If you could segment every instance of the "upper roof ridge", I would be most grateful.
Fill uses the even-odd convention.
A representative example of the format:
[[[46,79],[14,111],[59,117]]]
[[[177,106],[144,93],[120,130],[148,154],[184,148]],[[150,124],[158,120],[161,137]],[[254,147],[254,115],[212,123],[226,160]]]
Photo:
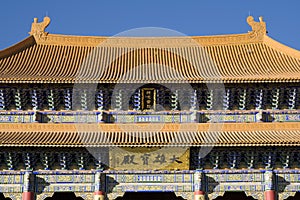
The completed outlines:
[[[101,43],[105,41],[110,46],[137,46],[141,45],[152,46],[176,46],[182,43],[187,44],[188,42],[184,41],[188,38],[201,44],[205,46],[215,45],[234,44],[246,43],[261,42],[266,34],[266,23],[264,22],[262,17],[259,17],[259,22],[254,20],[253,16],[249,16],[246,21],[253,30],[247,33],[237,34],[211,35],[207,36],[199,36],[177,37],[113,37],[115,36],[110,37],[108,36],[104,37],[96,36],[77,36],[71,35],[49,34],[45,31],[46,27],[50,24],[51,19],[45,16],[43,22],[38,22],[38,18],[34,18],[34,22],[32,23],[31,30],[29,34],[33,36],[38,44],[47,44],[68,45],[91,46],[97,46]],[[162,42],[161,39],[165,41],[166,42]]]

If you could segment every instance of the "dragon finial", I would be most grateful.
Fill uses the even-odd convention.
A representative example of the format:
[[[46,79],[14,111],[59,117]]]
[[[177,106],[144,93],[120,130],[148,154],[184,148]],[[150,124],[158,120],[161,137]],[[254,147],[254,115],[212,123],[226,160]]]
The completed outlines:
[[[254,32],[264,35],[267,33],[266,27],[266,23],[263,21],[263,17],[261,15],[259,18],[259,22],[255,21],[253,17],[254,16],[248,16],[247,18],[247,22],[252,29],[252,32]]]
[[[34,22],[32,23],[31,30],[29,33],[31,35],[38,36],[39,38],[43,36],[45,36],[49,33],[47,32],[45,32],[46,27],[50,24],[51,20],[47,15],[42,22],[38,22],[38,18],[34,18]]]

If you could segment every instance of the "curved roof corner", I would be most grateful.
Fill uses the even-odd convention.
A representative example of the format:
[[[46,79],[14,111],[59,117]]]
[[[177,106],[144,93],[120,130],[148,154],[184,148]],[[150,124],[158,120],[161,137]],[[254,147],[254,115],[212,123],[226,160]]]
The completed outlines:
[[[0,59],[2,59],[8,57],[9,57],[22,51],[27,48],[36,44],[36,40],[35,40],[34,36],[31,35],[23,40],[7,48],[2,50],[0,50]]]

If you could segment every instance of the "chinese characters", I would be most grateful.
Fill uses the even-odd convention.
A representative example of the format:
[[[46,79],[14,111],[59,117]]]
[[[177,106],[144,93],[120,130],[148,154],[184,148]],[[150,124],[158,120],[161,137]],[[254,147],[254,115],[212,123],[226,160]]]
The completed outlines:
[[[165,163],[166,164],[170,164],[175,162],[178,163],[182,163],[176,155],[173,155],[167,158],[165,154],[163,153],[159,153],[153,154],[145,153],[140,156],[139,157],[133,154],[134,155],[128,154],[123,156],[122,160],[121,165],[127,165],[131,164],[136,165],[140,164],[140,165],[159,164],[161,165]]]

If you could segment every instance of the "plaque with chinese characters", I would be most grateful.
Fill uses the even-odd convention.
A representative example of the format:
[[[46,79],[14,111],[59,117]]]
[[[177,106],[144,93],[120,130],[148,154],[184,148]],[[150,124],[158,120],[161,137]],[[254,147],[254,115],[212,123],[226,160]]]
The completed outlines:
[[[189,170],[189,148],[183,147],[175,147],[153,148],[139,147],[131,148],[127,148],[111,147],[109,151],[110,162],[109,164],[110,168],[117,170],[159,170],[163,169],[174,170]]]
[[[156,90],[153,88],[143,88],[141,92],[142,92],[142,103],[141,101],[142,105],[142,110],[147,110],[154,109],[156,101]]]

